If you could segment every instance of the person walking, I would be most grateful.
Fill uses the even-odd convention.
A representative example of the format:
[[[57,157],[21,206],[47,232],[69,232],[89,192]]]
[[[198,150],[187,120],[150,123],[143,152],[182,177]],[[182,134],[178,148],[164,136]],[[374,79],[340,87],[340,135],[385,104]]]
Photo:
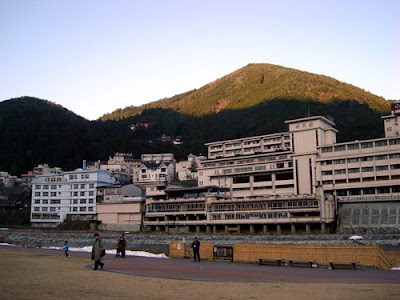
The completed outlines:
[[[200,253],[199,255],[200,249],[200,241],[196,238],[198,237],[194,237],[194,241],[192,242],[192,246],[194,257],[194,262],[196,262],[196,256],[199,263],[200,261]]]
[[[119,239],[119,250],[121,254],[122,259],[123,258],[125,257],[126,243],[125,235],[126,234],[122,233]]]
[[[63,249],[65,253],[65,258],[69,257],[69,252],[68,254],[69,248],[69,246],[67,241],[65,241],[63,248]]]
[[[92,250],[92,260],[94,260],[94,269],[92,270],[97,270],[99,265],[100,265],[101,269],[103,269],[105,263],[101,262],[102,253],[101,253],[103,249],[100,237],[98,233],[95,233],[94,236],[94,240]]]

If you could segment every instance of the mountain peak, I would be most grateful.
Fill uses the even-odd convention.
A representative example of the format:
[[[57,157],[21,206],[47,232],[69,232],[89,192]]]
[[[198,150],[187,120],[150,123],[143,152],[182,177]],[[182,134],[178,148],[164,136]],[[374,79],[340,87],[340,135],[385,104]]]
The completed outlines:
[[[149,103],[139,107],[128,107],[103,116],[100,120],[116,120],[140,114],[143,110],[151,108],[159,108],[170,109],[183,114],[193,116],[203,116],[218,113],[226,109],[235,110],[249,108],[271,100],[281,100],[310,101],[322,103],[344,100],[353,100],[366,105],[379,112],[388,112],[390,104],[383,98],[372,94],[354,86],[323,75],[319,75],[294,69],[266,63],[251,63],[233,72],[215,80],[196,90],[191,91],[169,98]]]

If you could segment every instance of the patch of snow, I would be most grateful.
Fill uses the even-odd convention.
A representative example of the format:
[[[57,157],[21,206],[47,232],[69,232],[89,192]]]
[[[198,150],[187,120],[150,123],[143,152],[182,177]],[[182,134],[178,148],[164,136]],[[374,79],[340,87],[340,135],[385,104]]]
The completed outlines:
[[[15,245],[6,243],[0,243],[0,246],[10,246],[15,247]]]
[[[360,236],[355,235],[348,238],[350,240],[359,240],[364,238],[361,236]]]
[[[160,254],[156,254],[143,251],[136,251],[126,250],[125,254],[127,255],[125,256],[139,256],[143,257],[162,258],[169,258],[164,253]],[[74,251],[79,252],[89,252],[89,254],[92,250],[92,246],[86,246],[81,248],[69,247],[69,251],[74,252]],[[51,246],[53,247],[41,247],[43,248],[55,250],[61,250],[64,248],[62,247],[57,247]],[[106,249],[106,254],[110,254],[114,255],[116,254],[116,250],[115,249],[109,250]]]

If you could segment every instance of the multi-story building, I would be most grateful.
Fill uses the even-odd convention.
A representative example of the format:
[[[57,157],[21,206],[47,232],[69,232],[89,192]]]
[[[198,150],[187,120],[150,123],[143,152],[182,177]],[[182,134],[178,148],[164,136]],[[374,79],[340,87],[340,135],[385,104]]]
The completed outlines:
[[[198,174],[197,170],[200,165],[201,161],[203,161],[207,159],[207,157],[203,156],[198,156],[191,154],[189,154],[187,160],[181,161],[177,163],[176,164],[176,170],[177,176],[179,181],[192,180],[193,180],[198,178]]]
[[[88,170],[76,169],[78,170],[56,174],[38,175],[32,182],[31,223],[33,227],[54,227],[63,222],[68,215],[84,218],[91,220],[97,214],[96,205],[96,188],[103,186],[110,185],[115,183],[115,179],[108,170]]]
[[[97,214],[98,228],[102,230],[107,230],[140,231],[143,225],[144,205],[146,199],[145,194],[145,190],[132,184],[125,185],[115,184],[117,185],[112,185],[101,187],[97,189]]]
[[[62,171],[62,169],[58,167],[51,167],[47,164],[40,164],[36,167],[34,167],[32,171],[28,171],[27,175],[26,173],[21,175],[21,179],[24,184],[26,184],[30,185],[32,181],[37,175],[50,174],[60,174]]]
[[[400,101],[398,102],[394,102],[391,104],[392,114],[387,116],[383,117],[384,121],[385,135],[387,137],[396,137],[400,136]]]
[[[378,229],[399,228],[400,222],[400,137],[391,135],[378,139],[340,143],[335,142],[337,133],[333,119],[328,117],[318,116],[286,121],[290,131],[281,133],[208,143],[208,160],[203,162],[199,168],[199,188],[217,187],[219,191],[213,194],[203,193],[194,199],[187,199],[184,192],[174,198],[165,190],[165,196],[149,197],[146,203],[146,223],[151,229],[185,231],[220,231],[277,232],[316,231],[321,232],[334,231],[337,224],[343,229],[374,227]],[[399,112],[394,110],[390,116],[383,119],[397,120]],[[193,210],[194,202],[203,204]],[[383,215],[388,217],[373,218],[374,214]],[[358,215],[358,217],[349,219],[347,215]],[[352,206],[348,206],[345,201],[352,202]],[[365,203],[370,206],[362,208]],[[182,205],[188,201],[193,203]]]
[[[136,183],[144,185],[160,184],[166,184],[176,179],[176,162],[172,153],[168,153],[166,154],[141,154],[141,164],[139,168],[139,179]]]

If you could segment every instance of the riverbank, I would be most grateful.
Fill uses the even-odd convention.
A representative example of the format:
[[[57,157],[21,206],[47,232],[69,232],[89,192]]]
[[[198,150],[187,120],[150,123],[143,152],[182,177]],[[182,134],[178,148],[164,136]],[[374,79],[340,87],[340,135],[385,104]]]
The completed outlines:
[[[400,234],[371,234],[361,235],[359,239],[351,239],[351,235],[338,234],[320,235],[207,235],[203,234],[198,236],[201,241],[208,242],[212,242],[217,245],[224,245],[238,243],[272,243],[291,244],[323,244],[327,245],[350,244],[355,244],[376,245],[385,250],[395,250],[400,248]],[[80,232],[32,230],[27,229],[23,230],[2,228],[0,231],[0,242],[30,247],[53,247],[62,246],[67,239],[70,246],[79,248],[92,245],[93,237],[93,232]],[[128,245],[128,249],[138,251],[146,251],[154,253],[164,253],[168,255],[170,242],[180,241],[191,242],[194,235],[174,234],[140,234],[127,232],[125,235]],[[117,232],[100,232],[103,244],[106,249],[114,249],[116,241],[120,234]]]

